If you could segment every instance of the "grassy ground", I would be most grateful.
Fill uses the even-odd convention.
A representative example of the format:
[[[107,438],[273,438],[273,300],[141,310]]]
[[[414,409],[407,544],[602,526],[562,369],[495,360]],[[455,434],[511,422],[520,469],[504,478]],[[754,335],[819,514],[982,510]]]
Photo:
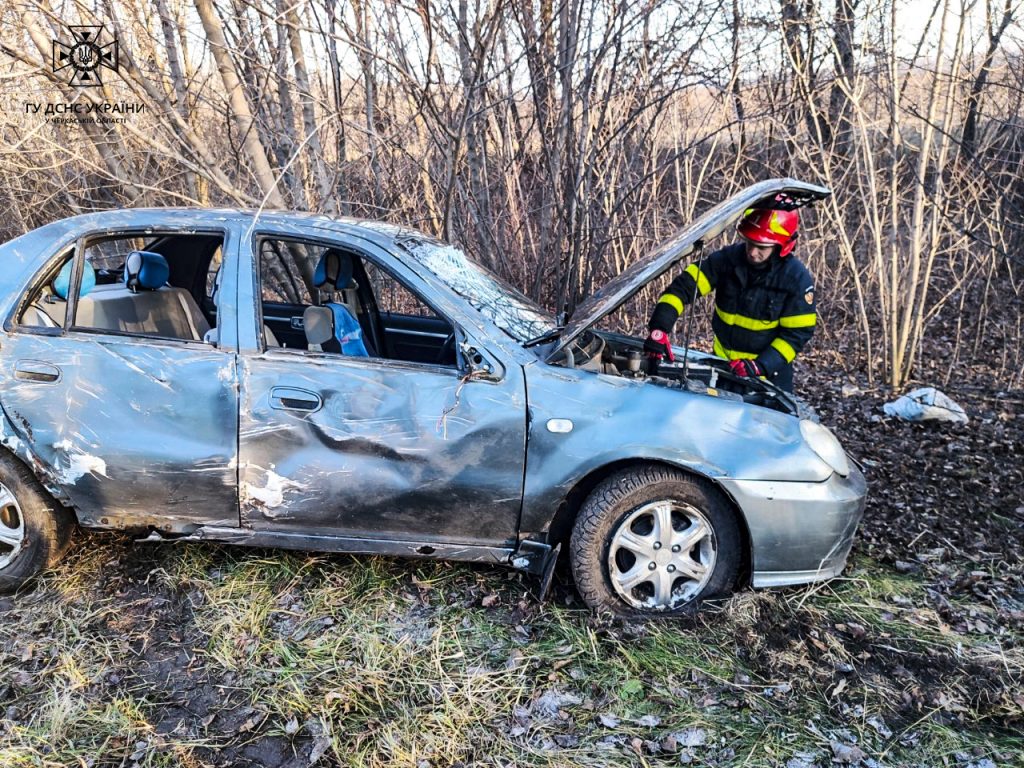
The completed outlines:
[[[766,593],[746,591],[693,619],[640,624],[604,622],[583,609],[564,573],[543,605],[530,596],[534,581],[499,568],[192,545],[141,545],[112,534],[82,534],[64,563],[20,595],[0,600],[0,768],[28,766],[414,766],[787,766],[1024,766],[1024,462],[1024,396],[986,387],[950,391],[973,415],[969,426],[913,425],[879,417],[886,394],[836,376],[827,358],[809,358],[806,371],[815,405],[865,467],[871,492],[850,565],[842,578],[815,587]]]
[[[845,765],[1024,765],[1021,637],[1017,633],[956,631],[930,606],[927,576],[902,573],[859,553],[844,578],[813,589],[741,594],[714,611],[684,622],[604,623],[580,607],[569,585],[558,585],[549,601],[539,605],[528,594],[533,583],[512,572],[461,565],[222,548],[200,545],[134,545],[122,537],[85,534],[63,566],[43,578],[33,590],[1,603],[0,702],[5,709],[0,735],[0,766],[469,765]],[[991,609],[977,605],[978,622]]]

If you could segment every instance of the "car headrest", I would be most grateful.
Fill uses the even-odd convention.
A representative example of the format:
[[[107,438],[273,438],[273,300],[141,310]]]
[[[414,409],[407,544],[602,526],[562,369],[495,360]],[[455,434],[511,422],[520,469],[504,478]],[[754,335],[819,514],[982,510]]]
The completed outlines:
[[[169,277],[169,267],[167,261],[161,254],[144,251],[131,251],[126,258],[124,270],[124,284],[133,291],[142,290],[155,290],[165,286]]]
[[[70,288],[70,283],[74,260],[72,259],[64,265],[52,283],[52,287],[56,295],[63,299],[67,299]],[[82,277],[81,288],[79,298],[86,296],[96,285],[96,272],[92,265],[86,260]]]
[[[330,307],[310,306],[303,311],[303,328],[308,344],[313,345],[321,345],[334,338],[334,314]]]
[[[319,261],[314,274],[314,286],[318,288],[328,285],[337,290],[344,290],[351,287],[354,268],[352,255],[332,249],[326,249],[322,255]]]

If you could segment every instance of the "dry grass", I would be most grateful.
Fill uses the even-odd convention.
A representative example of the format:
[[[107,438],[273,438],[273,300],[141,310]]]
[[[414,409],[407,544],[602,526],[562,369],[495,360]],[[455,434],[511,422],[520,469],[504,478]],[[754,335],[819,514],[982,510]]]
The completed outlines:
[[[832,759],[873,759],[885,765],[966,764],[987,757],[1010,763],[1021,753],[1019,687],[1022,665],[1019,636],[980,639],[950,631],[930,607],[924,583],[862,558],[845,578],[823,587],[779,593],[743,593],[696,620],[639,624],[605,624],[581,609],[566,585],[542,606],[526,595],[531,583],[499,569],[369,558],[334,557],[199,546],[146,548],[106,535],[88,535],[61,568],[6,605],[0,671],[5,718],[0,729],[0,765],[9,766],[433,765],[677,765],[682,760],[706,765],[827,764]]]

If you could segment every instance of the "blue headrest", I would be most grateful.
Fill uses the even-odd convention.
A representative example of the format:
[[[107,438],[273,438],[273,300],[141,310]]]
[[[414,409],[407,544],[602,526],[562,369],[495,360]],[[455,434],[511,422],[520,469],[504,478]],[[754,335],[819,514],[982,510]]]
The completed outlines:
[[[314,273],[314,286],[319,288],[328,283],[333,289],[344,290],[351,286],[354,268],[351,255],[328,248],[322,255]]]
[[[125,260],[124,281],[126,286],[133,291],[141,290],[155,290],[165,286],[169,277],[169,267],[165,258],[160,254],[144,251],[131,251]]]
[[[74,260],[70,260],[62,268],[52,283],[53,290],[59,297],[66,300],[70,289],[70,283]],[[95,270],[90,263],[86,261],[82,277],[81,288],[79,298],[86,296],[96,284],[96,275]]]

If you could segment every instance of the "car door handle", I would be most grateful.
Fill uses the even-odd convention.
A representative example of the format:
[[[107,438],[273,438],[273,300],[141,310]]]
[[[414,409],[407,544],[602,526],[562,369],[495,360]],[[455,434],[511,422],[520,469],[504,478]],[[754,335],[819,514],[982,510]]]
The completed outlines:
[[[272,408],[282,410],[298,410],[310,412],[319,410],[323,403],[322,398],[314,392],[297,388],[281,387],[272,387],[270,395],[270,403]]]
[[[28,381],[43,382],[55,382],[60,378],[61,372],[58,367],[45,363],[28,360],[17,361],[15,368],[15,378]]]

